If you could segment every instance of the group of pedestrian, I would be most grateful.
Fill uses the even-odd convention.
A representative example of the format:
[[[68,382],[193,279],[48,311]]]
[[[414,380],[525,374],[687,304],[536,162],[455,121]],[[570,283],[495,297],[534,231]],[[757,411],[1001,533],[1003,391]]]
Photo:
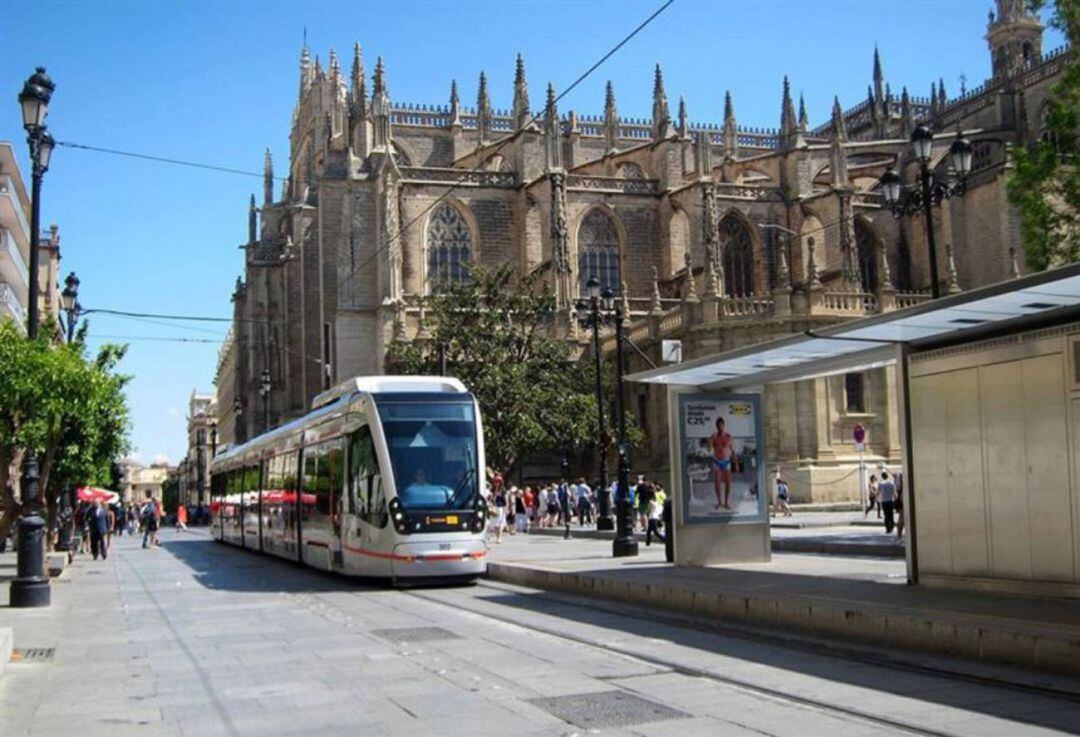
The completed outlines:
[[[489,529],[496,543],[501,543],[503,534],[529,533],[533,529],[566,527],[575,522],[580,527],[594,524],[598,514],[598,498],[597,489],[589,485],[583,477],[552,482],[535,487],[511,485],[508,489],[501,475],[495,473],[491,480],[491,488],[487,499],[490,524]],[[663,541],[663,506],[666,494],[661,485],[639,476],[637,484],[629,487],[630,503],[636,513],[632,518],[632,523],[637,525],[646,533],[648,545],[654,536]],[[611,499],[618,499],[618,483],[611,484]]]
[[[871,475],[868,482],[868,505],[864,511],[864,518],[868,516],[871,510],[877,509],[877,519],[883,519],[886,534],[891,534],[895,528],[898,537],[902,537],[904,528],[903,503],[903,478],[901,474],[891,475],[883,466],[880,473],[880,478],[876,475]]]
[[[146,499],[139,504],[107,504],[101,499],[96,499],[92,502],[81,502],[75,511],[75,526],[81,533],[80,552],[92,554],[94,560],[107,558],[113,535],[120,536],[126,533],[132,535],[142,532],[143,536],[142,548],[150,548],[159,546],[157,535],[162,513],[160,503],[148,491]]]

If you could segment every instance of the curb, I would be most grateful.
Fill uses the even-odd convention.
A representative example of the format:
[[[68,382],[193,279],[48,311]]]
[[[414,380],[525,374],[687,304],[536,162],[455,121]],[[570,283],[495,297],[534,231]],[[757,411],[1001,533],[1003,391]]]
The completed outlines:
[[[13,632],[12,628],[0,628],[0,676],[2,676],[6,664],[10,661],[13,651]]]
[[[497,581],[532,588],[562,592],[709,619],[737,622],[754,626],[783,629],[821,637],[830,637],[884,647],[918,651],[1075,676],[1080,676],[1080,628],[1046,628],[1024,621],[800,595],[749,594],[741,591],[704,591],[683,585],[643,581],[597,572],[570,572],[530,567],[525,565],[489,562],[487,577]]]

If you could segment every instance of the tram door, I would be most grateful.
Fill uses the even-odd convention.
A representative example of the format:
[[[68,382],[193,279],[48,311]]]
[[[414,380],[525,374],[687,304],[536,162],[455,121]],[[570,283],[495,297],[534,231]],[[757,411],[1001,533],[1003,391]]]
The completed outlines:
[[[352,513],[342,526],[343,546],[347,552],[352,554],[353,562],[348,568],[370,575],[387,576],[391,574],[390,556],[394,545],[393,529],[390,525],[383,479],[370,427],[365,425],[353,433],[349,438],[348,459],[348,498]]]

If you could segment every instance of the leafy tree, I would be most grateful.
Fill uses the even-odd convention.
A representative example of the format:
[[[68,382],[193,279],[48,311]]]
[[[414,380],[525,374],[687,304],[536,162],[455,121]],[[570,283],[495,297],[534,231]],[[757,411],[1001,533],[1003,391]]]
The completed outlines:
[[[49,340],[54,331],[44,328],[35,342],[27,339],[13,322],[0,321],[0,397],[5,398],[0,408],[0,489],[4,513],[0,520],[0,536],[6,535],[20,512],[14,491],[25,448],[34,447],[39,459],[39,488],[53,518],[60,493],[80,484],[107,484],[111,461],[130,450],[127,435],[130,426],[124,388],[130,378],[114,372],[127,348],[111,345],[103,346],[94,360],[87,357],[85,343],[86,323],[72,344],[56,345]]]
[[[426,326],[432,335],[429,341],[393,344],[388,363],[401,373],[435,375],[439,370],[438,345],[444,345],[449,375],[459,378],[477,398],[482,416],[488,465],[508,473],[525,460],[550,455],[578,458],[596,443],[597,413],[592,362],[578,360],[574,345],[551,336],[555,313],[554,296],[532,276],[518,280],[510,264],[493,269],[474,267],[466,284],[449,284],[443,293],[426,298]],[[641,432],[633,425],[631,441],[639,441]],[[605,395],[614,396],[610,387]]]
[[[1080,0],[1057,0],[1051,24],[1062,31],[1069,41],[1061,77],[1052,89],[1042,140],[1016,152],[1016,169],[1006,185],[1009,197],[1021,214],[1021,235],[1027,261],[1033,268],[1041,270],[1053,265],[1080,260],[1080,168],[1078,164],[1080,121]],[[1045,0],[1033,0],[1030,4],[1035,10],[1045,4]]]

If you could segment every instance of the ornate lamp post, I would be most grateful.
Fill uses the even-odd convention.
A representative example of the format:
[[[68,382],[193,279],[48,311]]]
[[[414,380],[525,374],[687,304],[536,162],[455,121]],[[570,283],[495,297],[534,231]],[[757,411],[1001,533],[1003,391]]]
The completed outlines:
[[[73,342],[75,326],[82,312],[82,308],[78,301],[78,290],[80,281],[73,271],[65,278],[65,286],[60,295],[60,307],[66,314],[66,337],[69,344]],[[60,496],[59,524],[56,550],[70,553],[73,548],[73,515],[72,511],[75,503],[75,491],[73,487]]]
[[[66,314],[67,342],[72,343],[74,336],[75,326],[82,313],[82,308],[78,300],[78,292],[80,281],[73,271],[65,278],[65,286],[60,295],[60,307]]]
[[[216,457],[218,438],[218,425],[216,420],[211,420],[210,423],[211,460]]]
[[[264,368],[261,372],[260,377],[260,386],[259,393],[263,400],[264,418],[264,432],[270,429],[270,421],[269,400],[270,392],[272,387],[271,382],[271,376],[268,368]]]
[[[42,67],[38,67],[33,75],[28,78],[18,98],[22,109],[24,128],[27,132],[32,172],[31,219],[27,333],[31,342],[38,337],[38,308],[40,213],[40,197],[43,175],[48,169],[54,142],[45,125],[48,108],[55,86]],[[49,579],[44,574],[45,521],[40,514],[38,465],[35,448],[26,448],[20,487],[23,513],[19,521],[17,575],[10,585],[10,607],[36,607],[49,606],[51,599]]]
[[[205,430],[199,429],[196,433],[197,452],[195,461],[196,465],[196,481],[197,503],[201,505],[204,503],[205,489],[205,458],[204,454],[205,442]]]
[[[623,338],[622,334],[624,317],[621,303],[615,301],[611,288],[604,288],[603,299],[607,308],[614,307],[614,312],[616,339],[617,405],[618,425],[618,493],[616,501],[616,537],[613,543],[613,557],[637,556],[638,552],[638,544],[633,534],[632,507],[629,496],[629,468],[626,429],[623,346]]]
[[[932,153],[933,133],[926,125],[920,125],[912,132],[911,139],[914,155],[920,166],[920,178],[918,187],[906,188],[899,173],[893,167],[886,171],[880,180],[885,200],[896,218],[923,212],[926,230],[931,279],[932,297],[939,298],[940,292],[935,235],[932,220],[932,206],[941,204],[943,200],[966,193],[966,179],[971,170],[973,149],[972,144],[958,133],[950,148],[950,157],[953,171],[958,175],[957,181],[935,181],[929,166]]]
[[[579,312],[588,312],[592,329],[595,366],[596,397],[598,413],[599,476],[598,503],[598,514],[596,522],[596,530],[614,530],[614,521],[611,515],[611,503],[607,472],[607,450],[608,440],[605,425],[604,399],[602,387],[602,360],[599,331],[602,320],[601,310],[601,285],[595,275],[590,277],[586,283],[588,303],[579,305]]]

